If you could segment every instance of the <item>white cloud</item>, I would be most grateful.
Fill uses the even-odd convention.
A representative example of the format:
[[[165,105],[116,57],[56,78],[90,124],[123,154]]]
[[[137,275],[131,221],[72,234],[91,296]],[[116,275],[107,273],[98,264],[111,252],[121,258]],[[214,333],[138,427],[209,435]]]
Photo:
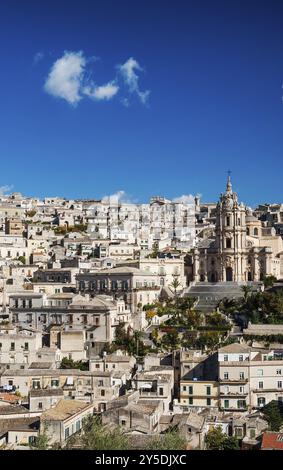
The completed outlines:
[[[77,52],[68,52],[66,51],[63,56],[54,63],[45,83],[44,89],[48,93],[56,97],[62,98],[74,106],[80,101],[82,97],[80,93],[85,69],[86,60],[81,51]]]
[[[83,92],[86,95],[98,101],[103,100],[109,101],[111,99],[118,93],[119,89],[118,85],[115,84],[115,81],[111,81],[104,85],[100,86],[88,86],[84,87]]]
[[[133,204],[137,203],[137,199],[134,199],[128,194],[123,190],[120,190],[115,193],[110,195],[104,196],[101,201],[109,204],[117,205],[119,203],[129,204]]]
[[[137,71],[143,72],[143,68],[139,64],[132,56],[123,64],[118,66],[118,69],[123,78],[125,83],[128,87],[130,93],[136,93],[143,104],[146,104],[149,97],[150,92],[149,90],[141,91],[139,87],[139,77]]]
[[[70,104],[74,106],[80,102],[83,98],[87,97],[96,101],[111,101],[119,92],[121,96],[120,102],[127,107],[130,105],[129,95],[136,94],[142,104],[146,104],[150,93],[149,90],[140,91],[139,84],[139,77],[137,73],[143,70],[137,61],[131,56],[124,64],[115,67],[118,71],[116,77],[102,85],[97,85],[91,78],[90,64],[98,58],[93,57],[89,58],[85,57],[82,51],[77,52],[71,51],[65,51],[62,57],[56,60],[53,64],[44,85],[45,91],[51,95],[65,100]],[[122,79],[128,90],[128,97],[122,95],[118,81]],[[34,64],[44,56],[39,51],[34,58]]]
[[[121,200],[126,193],[122,190],[121,190],[111,195],[104,196],[102,199],[102,203],[103,202],[111,204],[118,204],[119,200],[120,202]]]
[[[8,193],[13,189],[13,185],[2,185],[4,186],[0,186],[0,196],[4,196]]]
[[[195,196],[191,195],[183,195],[179,197],[173,199],[173,202],[181,203],[186,204],[194,204],[195,200]]]

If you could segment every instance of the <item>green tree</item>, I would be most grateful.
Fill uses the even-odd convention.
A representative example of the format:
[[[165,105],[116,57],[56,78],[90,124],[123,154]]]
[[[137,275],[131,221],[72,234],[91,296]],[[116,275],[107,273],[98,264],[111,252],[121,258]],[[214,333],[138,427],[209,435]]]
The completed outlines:
[[[243,290],[244,302],[246,303],[250,293],[252,292],[252,287],[248,285],[245,285],[241,286],[241,288],[242,292]]]
[[[175,276],[170,286],[171,287],[173,288],[174,292],[174,296],[177,297],[177,290],[180,286],[181,284],[177,276]]]
[[[277,432],[279,431],[283,421],[282,416],[282,408],[279,406],[277,401],[273,400],[264,407],[263,410],[264,415],[267,420],[269,424],[270,430],[273,431]]]
[[[116,426],[111,428],[107,426],[102,425],[99,417],[89,417],[83,424],[83,431],[81,437],[81,443],[82,449],[89,450],[129,450],[130,446],[128,437],[124,434],[120,428]]]
[[[179,345],[179,338],[178,331],[175,329],[173,329],[167,333],[162,337],[161,344],[164,348],[170,351],[177,349]]]
[[[72,369],[89,370],[89,362],[80,360],[81,361],[75,361],[66,357],[63,357],[60,365],[60,369]]]
[[[146,447],[146,450],[186,450],[187,442],[184,436],[183,437],[178,429],[172,429],[165,433],[152,438],[149,443]]]
[[[209,430],[205,437],[205,444],[207,449],[210,450],[239,450],[240,448],[238,439],[234,436],[230,437],[223,433],[221,428],[222,427],[218,426],[214,428],[210,430]]]
[[[224,440],[223,446],[223,450],[240,450],[239,442],[237,438],[234,436],[230,437],[226,437]]]
[[[30,448],[34,450],[46,450],[49,448],[49,444],[50,438],[47,433],[47,426],[44,426],[42,432],[36,437],[34,442],[29,445]]]
[[[223,450],[223,448],[224,442],[226,437],[222,430],[220,426],[218,426],[211,429],[209,430],[205,437],[205,444],[207,449],[210,450]]]
[[[269,276],[264,276],[263,283],[264,284],[264,288],[272,287],[277,280],[277,278],[275,276],[271,275]]]

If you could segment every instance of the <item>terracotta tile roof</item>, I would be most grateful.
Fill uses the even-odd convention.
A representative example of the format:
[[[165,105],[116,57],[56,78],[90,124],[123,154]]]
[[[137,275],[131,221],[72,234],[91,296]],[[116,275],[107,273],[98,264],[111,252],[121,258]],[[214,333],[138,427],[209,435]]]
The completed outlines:
[[[283,433],[269,432],[265,432],[263,435],[261,449],[266,450],[283,450]]]
[[[14,394],[7,393],[3,392],[5,393],[0,393],[0,402],[2,401],[12,403],[18,403],[19,401],[19,397]]]

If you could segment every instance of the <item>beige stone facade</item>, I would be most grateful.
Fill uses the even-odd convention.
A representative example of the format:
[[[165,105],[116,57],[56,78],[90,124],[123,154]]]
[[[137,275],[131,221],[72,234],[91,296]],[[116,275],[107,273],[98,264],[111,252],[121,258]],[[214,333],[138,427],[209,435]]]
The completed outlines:
[[[237,282],[258,281],[263,279],[265,275],[273,275],[277,278],[283,277],[282,267],[283,243],[281,236],[275,234],[272,230],[268,230],[262,226],[260,221],[252,215],[251,210],[247,209],[243,203],[239,203],[237,194],[232,191],[232,185],[229,177],[227,183],[226,192],[221,195],[217,207],[215,234],[214,238],[202,240],[194,251],[194,280],[205,282],[232,281]]]

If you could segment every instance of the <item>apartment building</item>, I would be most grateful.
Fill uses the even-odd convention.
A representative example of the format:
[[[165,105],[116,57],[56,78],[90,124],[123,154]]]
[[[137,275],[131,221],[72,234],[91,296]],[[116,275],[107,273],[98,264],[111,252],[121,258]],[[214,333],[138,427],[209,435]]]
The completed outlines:
[[[79,400],[85,402],[92,403],[97,411],[101,411],[105,409],[109,401],[119,397],[121,388],[126,382],[126,376],[123,372],[109,371],[82,371],[78,369],[14,369],[3,371],[0,377],[0,386],[4,388],[11,387],[20,393],[22,397],[28,397],[31,390],[52,389],[63,389],[64,398]]]
[[[60,400],[55,406],[43,412],[40,418],[40,432],[45,432],[49,438],[49,445],[56,443],[63,444],[75,433],[80,431],[82,429],[83,421],[86,418],[93,415],[94,407],[92,404],[87,404],[77,400]]]
[[[124,266],[111,269],[107,269],[96,272],[79,274],[77,276],[77,291],[88,293],[91,295],[96,295],[100,293],[111,295],[118,299],[122,298],[134,313],[139,308],[148,303],[152,303],[157,299],[161,289],[158,276],[147,271],[142,271],[137,268]]]
[[[7,365],[12,365],[16,364],[21,365],[27,365],[38,360],[37,353],[42,346],[42,335],[40,331],[33,330],[26,328],[21,328],[3,325],[5,326],[0,326],[0,364]]]
[[[246,411],[250,403],[249,383],[250,363],[250,347],[240,344],[232,344],[218,349],[219,379],[219,394],[220,408],[226,410],[235,410]]]

